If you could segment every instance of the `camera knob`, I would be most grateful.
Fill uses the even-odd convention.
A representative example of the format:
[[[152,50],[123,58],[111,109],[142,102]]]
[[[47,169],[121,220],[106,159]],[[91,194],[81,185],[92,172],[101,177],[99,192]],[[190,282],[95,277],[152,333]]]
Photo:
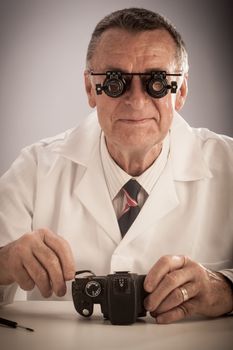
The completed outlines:
[[[101,292],[102,288],[101,289],[101,285],[98,281],[92,280],[88,282],[85,287],[85,291],[86,295],[87,295],[92,298],[98,297]]]
[[[90,311],[88,309],[84,309],[83,308],[82,313],[84,316],[89,316],[90,315]]]
[[[76,309],[79,313],[80,314],[85,317],[89,317],[90,316],[93,314],[93,303],[88,301],[88,300],[83,299],[85,300],[80,300],[78,305]]]

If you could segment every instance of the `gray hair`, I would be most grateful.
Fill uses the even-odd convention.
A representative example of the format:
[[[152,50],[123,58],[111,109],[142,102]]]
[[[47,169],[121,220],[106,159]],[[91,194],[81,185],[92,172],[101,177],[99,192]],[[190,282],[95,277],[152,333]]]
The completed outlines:
[[[86,60],[88,67],[94,54],[97,46],[100,40],[102,34],[109,29],[114,28],[119,28],[134,33],[158,29],[164,29],[170,34],[173,39],[176,46],[176,52],[177,68],[186,73],[188,70],[188,57],[186,49],[185,44],[180,34],[172,24],[166,18],[159,14],[149,10],[141,8],[128,8],[126,9],[118,10],[104,17],[96,26],[92,34],[91,39],[88,46]]]

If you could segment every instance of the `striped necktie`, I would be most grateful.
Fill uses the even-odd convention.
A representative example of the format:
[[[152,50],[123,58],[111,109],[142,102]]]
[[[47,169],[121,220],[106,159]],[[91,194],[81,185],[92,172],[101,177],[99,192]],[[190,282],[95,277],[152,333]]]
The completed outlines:
[[[136,218],[140,210],[139,205],[138,207],[137,197],[139,192],[141,188],[140,184],[134,179],[131,179],[124,185],[122,189],[123,189],[126,202],[125,206],[118,220],[119,225],[122,236],[123,237],[126,233]]]

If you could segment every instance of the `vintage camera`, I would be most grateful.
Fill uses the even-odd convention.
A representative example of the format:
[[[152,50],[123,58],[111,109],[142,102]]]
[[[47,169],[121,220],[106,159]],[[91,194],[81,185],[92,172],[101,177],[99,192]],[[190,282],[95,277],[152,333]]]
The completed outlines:
[[[146,316],[146,311],[143,305],[144,298],[149,294],[144,291],[143,286],[145,275],[138,275],[134,273],[130,273],[125,271],[121,271],[105,276],[95,276],[90,270],[76,271],[75,279],[72,283],[72,293],[74,305],[77,312],[81,315],[87,317],[91,316],[93,312],[93,308],[94,304],[100,304],[104,318],[109,319],[112,324],[121,325],[131,324],[135,322],[137,318]],[[83,274],[89,274],[84,277],[79,277]]]

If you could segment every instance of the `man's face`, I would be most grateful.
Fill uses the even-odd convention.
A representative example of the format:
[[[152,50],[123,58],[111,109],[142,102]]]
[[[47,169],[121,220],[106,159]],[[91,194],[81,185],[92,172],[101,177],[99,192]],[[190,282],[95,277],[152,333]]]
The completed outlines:
[[[115,98],[107,96],[104,92],[100,95],[96,95],[95,87],[96,83],[103,83],[105,76],[91,76],[86,74],[86,86],[90,107],[96,106],[100,125],[106,137],[107,145],[110,151],[122,150],[126,152],[147,152],[157,144],[160,144],[168,132],[173,118],[174,110],[180,108],[184,101],[179,100],[182,88],[175,94],[168,93],[165,97],[157,99],[150,96],[144,89],[138,76],[133,77],[130,88],[122,96]],[[110,29],[103,34],[95,52],[91,65],[91,70],[103,73],[107,71],[138,72],[144,72],[160,70],[169,73],[173,73],[177,72],[175,57],[175,44],[169,33],[163,30],[159,30],[147,31],[135,34],[119,29]],[[174,77],[167,77],[168,81],[177,79]]]

